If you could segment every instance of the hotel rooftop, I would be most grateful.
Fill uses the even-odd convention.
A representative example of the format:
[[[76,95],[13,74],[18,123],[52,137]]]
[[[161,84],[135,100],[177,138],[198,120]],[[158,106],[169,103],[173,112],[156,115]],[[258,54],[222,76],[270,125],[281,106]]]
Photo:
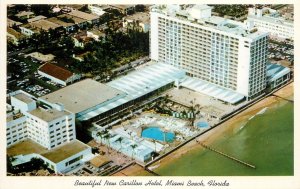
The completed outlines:
[[[14,95],[15,98],[27,104],[32,103],[30,102],[34,102],[35,101],[28,96],[23,93],[18,93],[20,94]]]
[[[215,16],[211,16],[211,11],[213,7],[206,5],[189,5],[185,6],[177,5],[155,5],[151,7],[151,12],[156,12],[165,15],[169,17],[173,17],[185,21],[190,22],[197,25],[209,27],[209,28],[231,33],[235,35],[240,37],[255,38],[259,36],[263,33],[252,28],[248,29],[246,24],[228,19],[221,17]]]
[[[35,109],[29,112],[28,113],[45,121],[49,122],[56,119],[62,117],[60,116],[68,115],[71,113],[64,111],[59,111],[54,109],[46,110],[40,108],[36,108],[38,109]]]

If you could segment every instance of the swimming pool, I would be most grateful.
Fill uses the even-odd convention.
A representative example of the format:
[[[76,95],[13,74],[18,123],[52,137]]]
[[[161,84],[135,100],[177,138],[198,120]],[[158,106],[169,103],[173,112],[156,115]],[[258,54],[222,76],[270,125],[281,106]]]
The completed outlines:
[[[198,122],[197,125],[198,127],[203,128],[209,127],[209,124],[207,122],[201,121],[202,122]]]
[[[145,129],[142,132],[142,137],[147,138],[149,138],[165,142],[173,142],[175,135],[174,133],[170,132],[164,132],[158,127],[149,127]]]

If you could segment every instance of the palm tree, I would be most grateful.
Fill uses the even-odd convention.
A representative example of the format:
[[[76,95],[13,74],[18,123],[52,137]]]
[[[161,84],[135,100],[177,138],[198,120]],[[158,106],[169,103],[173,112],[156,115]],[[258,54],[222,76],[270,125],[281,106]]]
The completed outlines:
[[[105,133],[106,135],[105,131],[99,131],[101,132],[97,132],[96,136],[99,137],[100,137],[100,144],[102,147],[102,140]]]
[[[135,148],[139,145],[136,144],[132,144],[131,146],[132,150],[132,158],[133,160],[133,156],[135,152]]]
[[[156,153],[156,143],[155,139],[150,140],[153,142],[155,146],[154,145],[155,149],[154,149]]]
[[[121,137],[116,140],[116,141],[120,143],[120,147],[118,151],[119,153],[122,147],[122,144],[123,138]]]
[[[110,140],[109,142],[110,134],[107,132],[104,136],[104,138],[107,142],[107,149],[108,155],[110,152],[109,153],[110,144]]]

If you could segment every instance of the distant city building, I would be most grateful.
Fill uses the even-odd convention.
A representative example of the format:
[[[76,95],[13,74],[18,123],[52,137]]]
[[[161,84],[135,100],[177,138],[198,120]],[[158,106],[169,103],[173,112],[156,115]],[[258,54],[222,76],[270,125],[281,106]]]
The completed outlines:
[[[75,81],[76,80],[80,79],[80,75],[79,74],[75,74],[71,72],[70,71],[56,65],[49,63],[45,63],[45,64],[41,66],[38,70],[38,74],[39,74],[51,80],[56,83],[66,86],[66,85]]]
[[[275,10],[269,8],[257,9],[253,8],[249,8],[247,22],[253,22],[254,26],[255,26],[260,30],[268,32],[270,32],[271,36],[282,38],[288,38],[293,39],[294,37],[294,26],[293,21],[285,19],[284,17],[280,16],[280,14]]]
[[[258,31],[250,25],[249,25],[215,16],[211,16],[212,7],[205,5],[197,5],[190,7],[182,7],[178,5],[156,5],[151,7],[151,32],[150,36],[151,52],[151,59],[172,65],[185,70],[189,76],[199,80],[199,91],[204,90],[212,83],[211,89],[225,90],[221,94],[217,96],[224,100],[227,94],[240,97],[242,95],[248,98],[261,94],[266,87],[266,70],[268,33]],[[206,81],[205,85],[202,86],[201,81]],[[198,85],[191,81],[194,86]],[[229,102],[235,102],[230,99]],[[185,85],[192,87],[192,85]]]

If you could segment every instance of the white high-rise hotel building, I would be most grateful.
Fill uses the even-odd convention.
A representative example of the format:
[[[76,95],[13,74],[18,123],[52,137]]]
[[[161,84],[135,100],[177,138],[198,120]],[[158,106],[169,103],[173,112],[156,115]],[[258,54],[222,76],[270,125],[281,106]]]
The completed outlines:
[[[188,75],[209,82],[251,98],[261,93],[266,87],[266,75],[267,47],[268,33],[258,31],[249,24],[247,25],[243,23],[225,19],[221,17],[211,16],[212,7],[205,5],[188,5],[184,6],[174,5],[156,5],[151,8],[151,43],[151,59],[161,62],[167,63],[183,69],[187,72]]]

